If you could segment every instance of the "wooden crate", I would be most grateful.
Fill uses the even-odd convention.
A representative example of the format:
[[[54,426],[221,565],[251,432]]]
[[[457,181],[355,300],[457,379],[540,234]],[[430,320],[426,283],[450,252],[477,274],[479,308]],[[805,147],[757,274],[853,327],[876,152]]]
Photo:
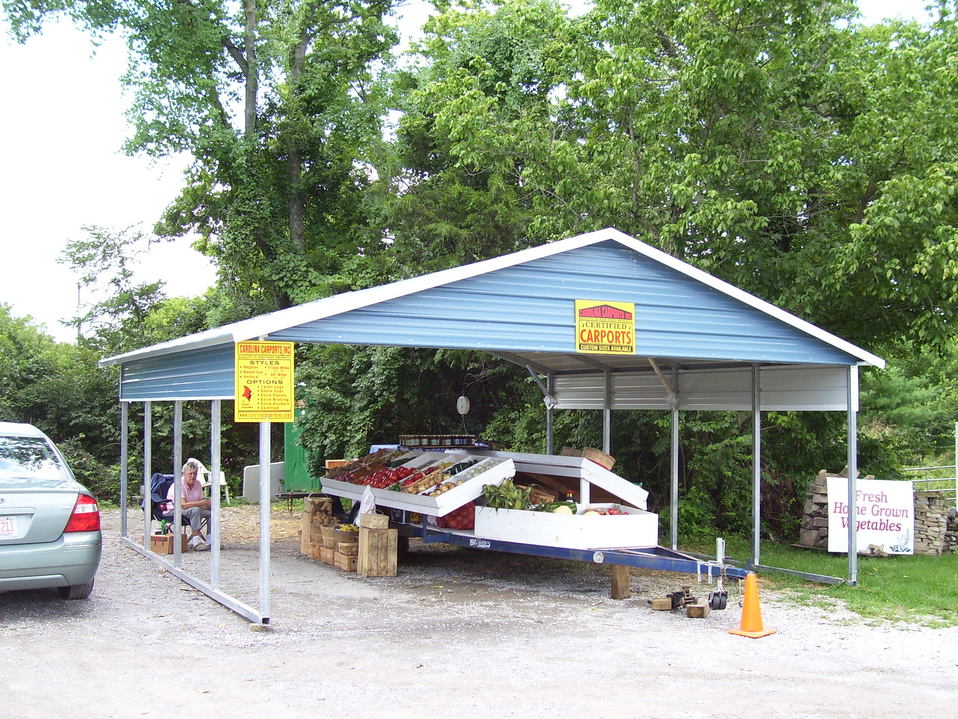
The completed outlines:
[[[349,543],[345,542],[337,542],[335,550],[337,553],[350,556],[358,556],[358,543],[353,542]]]
[[[358,542],[358,532],[354,531],[341,530],[333,527],[333,536],[336,542],[354,543]]]
[[[334,552],[333,557],[333,565],[337,568],[349,572],[355,572],[357,569],[357,556],[343,554],[339,552]]]
[[[358,573],[365,576],[397,576],[398,530],[394,529],[377,529],[359,528],[359,551],[357,569]]]
[[[387,529],[389,524],[389,518],[387,515],[375,513],[368,513],[359,515],[359,525],[361,528],[376,529]]]
[[[321,526],[322,543],[326,549],[334,550],[336,541],[335,534],[335,527],[331,526]]]
[[[320,554],[319,558],[322,562],[333,565],[335,550],[324,546],[320,548]]]
[[[332,499],[328,497],[308,497],[304,499],[304,513],[313,514],[320,511],[324,513],[331,514],[332,512]]]
[[[322,554],[323,546],[320,544],[311,544],[307,546],[307,550],[302,553],[317,561],[322,561]]]

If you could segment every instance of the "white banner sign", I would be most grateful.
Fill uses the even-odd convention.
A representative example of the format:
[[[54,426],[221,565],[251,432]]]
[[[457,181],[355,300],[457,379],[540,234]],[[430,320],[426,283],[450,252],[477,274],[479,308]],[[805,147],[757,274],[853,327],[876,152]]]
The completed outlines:
[[[856,530],[857,534],[856,543],[859,552],[867,551],[869,545],[881,546],[885,552],[891,554],[914,554],[914,504],[912,481],[866,480],[860,479],[856,483]],[[847,552],[849,512],[848,503],[848,479],[840,477],[827,477],[828,505],[828,552]]]

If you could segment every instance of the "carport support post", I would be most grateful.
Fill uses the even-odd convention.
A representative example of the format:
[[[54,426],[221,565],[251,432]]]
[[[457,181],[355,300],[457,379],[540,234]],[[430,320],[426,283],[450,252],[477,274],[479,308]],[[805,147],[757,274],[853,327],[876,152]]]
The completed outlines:
[[[761,415],[760,392],[760,372],[758,364],[752,364],[752,390],[753,468],[752,472],[753,498],[752,518],[753,522],[753,540],[752,563],[754,567],[761,564],[760,558],[761,540],[760,534],[761,512]]]
[[[219,481],[221,461],[221,400],[217,399],[211,401],[211,434],[210,438],[211,452],[211,475],[210,479],[211,513],[210,530],[211,558],[211,587],[218,591],[220,579],[220,492]]]
[[[848,505],[848,584],[857,585],[857,471],[857,420],[858,398],[858,365],[850,365],[848,369],[847,382],[847,437]]]
[[[173,535],[176,539],[173,542],[174,565],[178,567],[181,565],[182,549],[179,537],[182,530],[182,509],[181,505],[182,497],[181,477],[182,473],[182,400],[174,400],[173,430],[173,460],[174,490],[174,524]]]
[[[679,426],[679,380],[678,367],[672,366],[672,382],[670,394],[671,416],[671,469],[670,474],[671,478],[670,499],[670,534],[671,550],[678,551],[678,514],[679,492],[679,443],[680,439]]]
[[[152,499],[150,478],[151,480],[152,445],[151,441],[152,427],[151,401],[144,401],[143,408],[143,488],[144,527],[143,542],[144,549],[150,550]]]
[[[260,522],[259,571],[260,605],[259,609],[263,624],[268,624],[270,611],[270,513],[271,505],[270,422],[261,422],[259,436],[259,457],[260,463],[259,482]]]
[[[679,481],[679,410],[677,406],[673,406],[671,413],[672,418],[671,431],[671,481],[670,504],[670,534],[671,550],[678,551],[678,512],[679,493],[678,489]]]
[[[128,461],[129,457],[128,446],[129,408],[128,402],[120,402],[120,488],[118,501],[120,508],[121,527],[119,536],[128,537]]]
[[[603,414],[603,444],[602,451],[607,454],[611,454],[611,374],[607,369],[604,373],[605,386],[604,387]]]
[[[552,403],[546,400],[546,455],[553,455],[553,448],[554,440],[553,436],[554,430],[554,420]],[[546,385],[547,391],[547,397],[553,397],[554,389],[554,374],[547,374],[547,381]]]

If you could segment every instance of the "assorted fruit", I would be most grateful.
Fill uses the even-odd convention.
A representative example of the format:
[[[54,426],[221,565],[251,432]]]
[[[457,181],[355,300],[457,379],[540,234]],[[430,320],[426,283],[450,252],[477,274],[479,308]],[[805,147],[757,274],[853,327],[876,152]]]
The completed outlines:
[[[583,515],[594,516],[629,516],[630,513],[621,508],[614,506],[610,507],[588,507],[583,513]]]
[[[475,502],[470,502],[446,515],[437,519],[437,524],[440,528],[444,528],[462,530],[471,530],[475,528]]]
[[[450,455],[438,455],[427,464],[418,468],[407,465],[422,464],[424,457],[404,450],[380,450],[367,456],[327,472],[327,477],[354,484],[437,498],[506,460],[492,457],[475,457],[442,459]],[[562,501],[554,501],[555,493],[543,491],[535,485],[531,487],[517,484],[511,479],[506,479],[499,484],[488,484],[483,487],[481,504],[494,508],[537,511],[589,517],[629,515],[627,511],[615,505],[603,506],[598,505],[581,507],[577,505],[570,494]],[[475,502],[470,502],[436,520],[439,527],[457,530],[472,530],[475,525]],[[358,532],[356,525],[341,524],[336,528],[345,532]],[[324,523],[330,523],[331,517],[323,516]]]
[[[381,489],[389,487],[407,478],[416,471],[411,468],[402,466],[394,468],[383,467],[368,475],[360,479],[357,483]]]
[[[444,482],[435,487],[432,491],[428,492],[426,496],[433,497],[439,496],[462,484],[466,480],[458,480],[456,481],[450,481]]]
[[[382,450],[326,474],[329,478],[379,489],[386,489],[412,494],[428,493],[428,496],[438,496],[505,461],[505,459],[472,457],[458,461],[441,459],[419,468],[405,466],[413,460],[421,460],[421,456],[410,459],[409,453],[401,450],[384,454]]]

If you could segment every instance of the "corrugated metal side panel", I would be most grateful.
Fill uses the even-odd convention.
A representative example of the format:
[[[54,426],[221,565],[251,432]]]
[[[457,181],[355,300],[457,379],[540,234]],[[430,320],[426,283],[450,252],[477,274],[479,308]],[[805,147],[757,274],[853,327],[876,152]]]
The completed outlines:
[[[600,243],[485,274],[272,333],[269,339],[298,341],[536,352],[574,353],[574,299],[586,299],[634,302],[636,306],[637,356],[753,361],[852,364],[855,358],[772,317],[617,243]]]
[[[234,395],[234,344],[225,345],[124,363],[120,389],[120,400],[127,401],[182,399],[231,399]]]
[[[762,368],[761,377],[762,408],[770,411],[796,409],[800,410],[846,411],[848,371],[847,367],[816,367],[786,366]]]
[[[845,411],[847,396],[847,368],[838,366],[772,366],[760,368],[760,403],[763,411]],[[750,367],[680,371],[679,376],[679,408],[689,410],[751,410],[752,371]],[[669,394],[655,373],[612,373],[611,382],[611,408],[617,410],[653,409],[670,410]],[[602,409],[604,405],[604,374],[559,376],[555,377],[555,395],[560,409]]]

